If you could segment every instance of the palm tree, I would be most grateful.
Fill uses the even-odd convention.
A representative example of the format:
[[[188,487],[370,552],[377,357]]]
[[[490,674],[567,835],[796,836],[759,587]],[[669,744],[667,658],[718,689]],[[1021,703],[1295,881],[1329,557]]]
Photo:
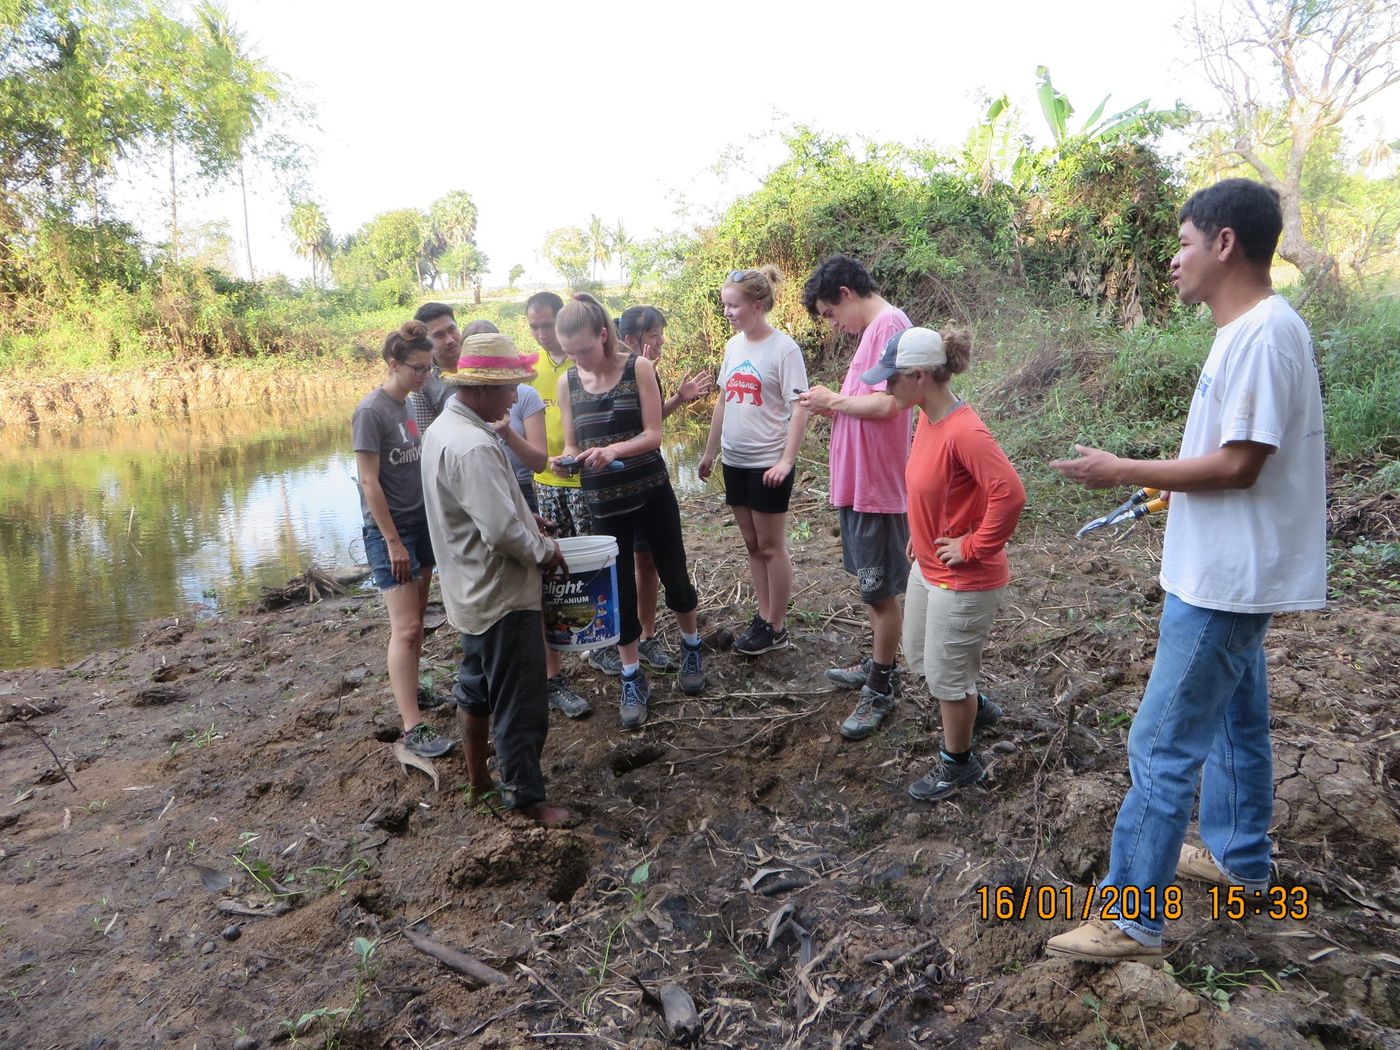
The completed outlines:
[[[208,95],[204,102],[212,117],[206,134],[220,142],[225,150],[235,158],[242,204],[245,246],[250,279],[255,279],[246,188],[245,157],[248,146],[262,125],[270,109],[281,99],[282,78],[253,55],[227,9],[213,0],[202,0],[195,8],[196,28],[202,39],[204,60],[208,79],[203,86]]]
[[[331,238],[329,224],[320,205],[313,201],[305,200],[295,203],[287,222],[294,239],[294,251],[310,261],[313,287],[319,289],[318,276],[318,261],[328,268],[329,262]]]
[[[478,210],[469,193],[457,189],[432,202],[428,210],[428,221],[423,250],[429,262],[436,268],[439,257],[455,253],[459,255],[461,249],[474,246],[475,231],[478,218]],[[448,280],[451,287],[453,267],[447,266]]]
[[[618,257],[620,270],[619,272],[620,278],[624,284],[628,283],[628,270],[630,262],[629,252],[633,246],[633,242],[625,229],[623,222],[619,219],[611,230],[611,247]]]
[[[587,242],[592,264],[592,279],[596,284],[597,278],[597,268],[600,263],[605,266],[612,260],[612,245],[610,240],[609,231],[599,216],[594,214],[590,216],[590,221],[587,233]]]

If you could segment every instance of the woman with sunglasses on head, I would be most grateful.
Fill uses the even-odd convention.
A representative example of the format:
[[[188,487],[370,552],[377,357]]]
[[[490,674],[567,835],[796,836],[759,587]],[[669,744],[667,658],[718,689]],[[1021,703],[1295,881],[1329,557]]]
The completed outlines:
[[[672,669],[671,657],[656,636],[656,619],[661,581],[644,534],[639,531],[634,536],[634,556],[638,602],[638,615],[642,630],[639,646],[640,661],[653,670],[668,671]],[[631,352],[658,365],[665,342],[666,317],[657,307],[644,305],[629,307],[616,321],[619,337]],[[658,370],[657,377],[663,400],[662,411],[663,420],[679,408],[709,394],[712,383],[710,376],[702,371],[684,379],[671,396],[667,398]]]
[[[726,499],[744,539],[758,610],[746,631],[733,642],[736,653],[756,655],[789,645],[785,618],[792,587],[793,570],[786,539],[786,519],[795,476],[795,466],[810,414],[796,400],[809,384],[800,348],[790,336],[773,328],[767,319],[781,275],[774,266],[731,272],[720,292],[725,316],[737,332],[726,344],[720,382],[722,396],[716,402],[706,448],[698,467],[701,479],[710,477],[717,451],[722,460]]]
[[[364,543],[374,582],[383,595],[390,619],[391,634],[387,652],[387,667],[394,698],[405,731],[401,741],[413,754],[436,758],[454,747],[454,742],[438,735],[422,719],[419,703],[419,664],[423,641],[423,617],[435,562],[427,525],[420,470],[421,434],[407,402],[410,394],[421,391],[431,369],[433,348],[424,323],[412,320],[387,336],[381,351],[389,372],[383,384],[361,400],[352,417],[352,433],[363,522]]]
[[[581,469],[581,483],[597,533],[617,539],[618,616],[621,621],[618,649],[622,667],[621,721],[624,728],[639,728],[647,719],[650,687],[640,667],[638,644],[641,635],[633,563],[633,537],[638,530],[645,536],[666,593],[666,604],[676,615],[683,643],[677,684],[687,696],[702,693],[706,684],[697,619],[698,596],[689,575],[678,504],[661,453],[661,398],[653,363],[630,352],[617,336],[612,317],[594,297],[579,293],[556,316],[556,337],[573,366],[558,379],[557,393],[564,435],[564,454],[551,462],[556,474]]]

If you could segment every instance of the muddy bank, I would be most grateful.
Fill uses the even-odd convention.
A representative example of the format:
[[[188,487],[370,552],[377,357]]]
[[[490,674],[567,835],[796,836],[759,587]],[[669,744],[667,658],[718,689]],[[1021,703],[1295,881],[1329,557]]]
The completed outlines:
[[[155,415],[178,415],[240,405],[353,398],[372,388],[383,372],[381,363],[328,361],[321,365],[309,364],[293,367],[260,364],[237,368],[208,364],[188,365],[168,364],[131,372],[95,376],[89,379],[48,379],[23,385],[13,377],[0,378],[0,427],[60,429],[91,421]]]
[[[848,744],[835,731],[855,698],[826,684],[821,670],[859,655],[865,630],[819,492],[795,502],[794,646],[756,660],[713,652],[707,694],[689,699],[660,678],[649,726],[629,736],[617,728],[615,682],[574,663],[574,680],[600,708],[589,722],[553,721],[544,764],[552,796],[582,812],[578,827],[550,832],[509,824],[466,795],[459,757],[440,760],[441,788],[393,763],[394,718],[381,658],[388,631],[378,599],[368,594],[210,623],[153,623],[142,645],[94,654],[68,668],[0,674],[0,882],[5,903],[0,973],[0,1045],[20,1046],[229,1048],[242,1036],[268,1047],[664,1047],[669,1039],[656,996],[670,982],[694,998],[706,1046],[729,1047],[1380,1047],[1400,1046],[1400,813],[1393,784],[1400,773],[1400,648],[1392,611],[1347,592],[1323,614],[1281,618],[1268,643],[1275,708],[1278,880],[1308,890],[1308,919],[1211,920],[1204,890],[1188,886],[1168,968],[1126,964],[1105,970],[1044,959],[1041,944],[1068,921],[983,917],[979,888],[1081,885],[1103,872],[1112,817],[1127,782],[1123,741],[1152,660],[1159,603],[1154,530],[1140,527],[1126,541],[1075,545],[1062,531],[1020,537],[1011,552],[1015,580],[988,653],[986,684],[1007,713],[981,744],[993,770],[990,787],[933,807],[912,803],[903,792],[935,759],[936,710],[908,686],[892,723],[867,742]],[[740,543],[717,499],[689,501],[686,526],[707,630],[751,616]],[[413,930],[505,973],[506,985],[482,985],[423,954],[403,932]],[[429,637],[425,667],[446,690],[455,641],[443,630]],[[35,734],[54,748],[77,791]]]

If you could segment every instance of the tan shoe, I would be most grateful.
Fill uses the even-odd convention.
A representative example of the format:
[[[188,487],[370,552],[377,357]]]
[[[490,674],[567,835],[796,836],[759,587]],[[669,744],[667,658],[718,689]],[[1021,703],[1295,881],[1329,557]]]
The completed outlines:
[[[1048,956],[1105,964],[1127,961],[1151,963],[1161,960],[1164,956],[1163,947],[1146,947],[1117,927],[1114,923],[1096,918],[1068,932],[1052,937],[1045,946]]]
[[[1177,877],[1192,879],[1203,883],[1227,886],[1232,885],[1231,881],[1220,869],[1207,849],[1186,844],[1182,845],[1176,870]]]

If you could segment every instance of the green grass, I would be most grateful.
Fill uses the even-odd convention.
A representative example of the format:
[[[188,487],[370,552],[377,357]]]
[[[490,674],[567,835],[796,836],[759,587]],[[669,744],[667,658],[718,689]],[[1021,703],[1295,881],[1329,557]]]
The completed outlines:
[[[1400,296],[1391,295],[1353,303],[1338,320],[1313,334],[1325,386],[1326,425],[1329,450],[1334,460],[1353,461],[1376,455],[1393,456],[1400,452]]]

